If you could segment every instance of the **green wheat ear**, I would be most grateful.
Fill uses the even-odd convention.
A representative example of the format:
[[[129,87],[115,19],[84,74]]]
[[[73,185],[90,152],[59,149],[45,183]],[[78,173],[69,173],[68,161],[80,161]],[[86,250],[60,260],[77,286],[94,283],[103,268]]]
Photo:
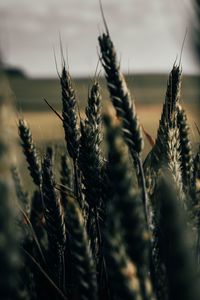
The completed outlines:
[[[39,160],[37,151],[33,140],[31,131],[27,124],[27,123],[24,119],[20,119],[19,121],[18,128],[19,134],[21,141],[21,145],[28,164],[28,168],[30,172],[32,178],[35,184],[39,187],[40,187],[42,178],[41,170],[41,166]]]
[[[78,122],[77,111],[77,105],[74,88],[73,90],[71,77],[69,73],[64,66],[62,70],[62,73],[60,77],[60,81],[62,94],[62,109],[63,125],[65,134],[65,138],[69,154],[73,160],[76,160],[78,156],[79,148],[79,143],[80,135]]]
[[[189,136],[189,128],[186,114],[183,108],[179,105],[177,107],[177,125],[179,129],[180,141],[180,157],[181,163],[182,179],[184,186],[184,190],[187,191],[189,190],[192,184],[193,168],[193,159],[191,142]]]
[[[85,199],[88,206],[87,221],[87,231],[90,232],[90,238],[92,253],[94,254],[96,263],[98,265],[100,260],[100,256],[102,256],[101,235],[99,223],[99,211],[102,206],[102,197],[101,193],[102,189],[102,178],[103,158],[101,146],[102,140],[102,130],[101,101],[101,97],[99,83],[95,81],[92,86],[89,92],[87,106],[85,111],[86,113],[86,120],[81,122],[80,156],[79,157],[79,166],[83,176],[83,179]]]
[[[78,299],[88,300],[93,299],[97,299],[97,283],[96,272],[94,263],[89,244],[89,240],[86,231],[84,227],[84,222],[83,217],[79,208],[75,201],[72,199],[68,199],[67,203],[66,214],[66,221],[68,230],[70,235],[70,241],[69,239],[70,246],[70,250],[73,264],[74,273],[73,292],[74,296]]]
[[[183,186],[181,169],[181,165],[180,138],[180,134],[178,126],[178,122],[177,118],[179,101],[180,101],[181,77],[182,73],[179,66],[174,65],[170,73],[168,81],[167,89],[160,122],[159,125],[156,141],[154,146],[147,158],[144,164],[145,174],[149,173],[152,177],[157,175],[160,169],[165,166],[171,171],[171,175],[174,179],[177,186],[177,190],[179,197],[182,202],[186,202],[185,197]],[[147,182],[149,179],[147,177]]]
[[[42,167],[42,188],[44,208],[44,215],[46,223],[46,228],[48,237],[49,261],[50,269],[59,287],[63,287],[64,273],[63,267],[64,265],[64,252],[66,244],[66,231],[64,219],[64,214],[61,206],[60,199],[58,193],[55,188],[55,181],[52,169],[52,162],[51,157],[47,154],[44,159]]]
[[[81,122],[81,129],[80,152],[79,163],[83,176],[83,180],[85,187],[85,191],[86,199],[91,209],[95,207],[99,207],[101,200],[101,175],[101,171],[103,164],[103,159],[101,147],[102,138],[101,101],[100,89],[99,85],[96,81],[92,87],[89,93],[88,102],[86,109],[86,118],[85,122]]]
[[[116,50],[115,49],[112,41],[110,35],[107,33],[99,37],[99,43],[101,52],[101,56],[102,64],[104,68],[108,87],[110,93],[110,97],[115,108],[117,116],[122,120],[122,126],[125,140],[127,144],[134,159],[136,154],[139,155],[141,154],[143,147],[143,141],[141,127],[137,116],[134,102],[131,96],[129,91],[124,77],[120,70],[120,66],[117,60]],[[137,160],[135,163],[137,164]]]
[[[177,124],[177,106],[179,103],[180,99],[181,81],[181,77],[182,73],[179,66],[174,65],[169,75],[166,93],[165,100],[163,106],[162,112],[156,139],[152,152],[154,168],[158,165],[157,168],[159,168],[161,163],[165,157],[166,149],[165,149],[168,138],[168,131],[172,129],[175,131],[178,131]],[[178,137],[179,132],[176,136]],[[178,151],[178,149],[175,150]]]

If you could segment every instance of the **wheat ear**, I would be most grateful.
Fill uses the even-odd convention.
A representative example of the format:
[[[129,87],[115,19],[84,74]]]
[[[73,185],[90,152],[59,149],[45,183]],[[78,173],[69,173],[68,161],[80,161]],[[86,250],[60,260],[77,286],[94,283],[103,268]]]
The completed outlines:
[[[32,134],[25,120],[21,119],[20,118],[18,127],[19,131],[19,135],[21,139],[21,143],[23,150],[25,156],[28,163],[28,168],[35,184],[39,187],[40,187],[41,183],[41,167],[40,165],[38,156],[35,145],[33,141]]]
[[[74,293],[78,299],[84,300],[97,299],[97,282],[96,278],[94,262],[91,253],[89,245],[89,240],[84,227],[84,221],[80,210],[77,205],[73,199],[68,199],[67,203],[66,216],[66,221],[70,236],[70,250],[73,263],[73,267],[75,272]]]
[[[123,127],[123,131],[126,143],[128,144],[130,151],[135,159],[135,154],[140,155],[143,148],[143,141],[141,127],[137,116],[134,102],[132,99],[129,91],[124,77],[120,70],[120,67],[118,62],[115,48],[109,34],[107,33],[99,37],[99,43],[101,51],[101,57],[103,66],[105,71],[107,83],[110,94],[111,99],[116,111],[117,116],[122,120]]]
[[[52,272],[55,273],[55,278],[60,287],[62,286],[64,273],[63,266],[64,253],[66,241],[66,232],[64,220],[64,216],[61,205],[59,196],[55,188],[55,181],[52,170],[52,162],[48,154],[44,159],[42,169],[42,185],[44,208],[44,213],[46,224],[46,228],[48,237],[49,245],[50,264],[52,267]]]

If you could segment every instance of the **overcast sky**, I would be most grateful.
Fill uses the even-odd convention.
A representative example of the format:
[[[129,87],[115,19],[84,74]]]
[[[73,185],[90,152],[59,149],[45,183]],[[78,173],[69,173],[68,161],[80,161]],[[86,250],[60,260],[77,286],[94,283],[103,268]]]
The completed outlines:
[[[56,76],[56,71],[53,53],[54,46],[59,62],[59,31],[62,37],[63,47],[67,49],[70,69],[73,75],[83,76],[94,73],[97,60],[97,36],[103,29],[98,0],[0,0],[0,47],[6,62],[23,68],[31,76]],[[122,67],[125,72],[168,72],[180,50],[185,31],[191,21],[191,0],[102,0],[105,14],[112,38],[116,46],[121,62]],[[182,61],[184,72],[189,73],[196,73],[198,69],[191,52],[190,31],[186,41]]]

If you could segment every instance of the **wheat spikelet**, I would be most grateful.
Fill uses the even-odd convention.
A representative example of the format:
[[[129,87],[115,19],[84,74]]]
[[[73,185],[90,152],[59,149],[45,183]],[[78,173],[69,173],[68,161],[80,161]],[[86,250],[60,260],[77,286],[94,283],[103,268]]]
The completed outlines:
[[[81,141],[80,156],[79,161],[81,170],[83,174],[85,187],[86,199],[91,207],[92,208],[95,206],[99,206],[100,202],[101,176],[101,170],[103,162],[103,159],[101,151],[102,132],[101,131],[101,98],[98,83],[94,83],[91,89],[88,99],[88,104],[86,110],[86,114],[87,118],[84,123],[81,123]]]
[[[182,179],[180,159],[180,136],[179,129],[177,126],[177,107],[179,103],[180,98],[181,78],[181,71],[179,66],[174,65],[172,70],[169,76],[166,94],[165,101],[163,107],[161,118],[157,135],[156,142],[152,150],[148,156],[144,164],[145,174],[147,169],[150,169],[150,176],[154,177],[154,181],[156,181],[155,177],[163,166],[167,166],[170,171],[176,185],[180,200],[184,202],[185,195],[184,195]],[[151,200],[151,204],[148,205],[152,207],[153,202],[152,198],[154,193],[152,192]],[[151,209],[154,210],[153,206]]]
[[[111,98],[114,106],[116,110],[117,116],[122,120],[123,126],[123,131],[126,142],[128,145],[131,153],[135,158],[135,154],[141,155],[140,154],[143,148],[143,144],[142,133],[141,129],[136,113],[134,102],[131,98],[130,92],[127,87],[125,79],[123,75],[120,71],[120,67],[118,62],[115,49],[112,41],[108,33],[99,37],[99,43],[101,51],[102,59],[102,63],[105,71],[107,83]]]
[[[73,263],[73,267],[75,272],[74,292],[78,300],[79,299],[89,300],[92,299],[97,299],[97,286],[95,270],[93,259],[91,253],[89,246],[89,241],[84,227],[84,223],[83,218],[80,211],[78,207],[72,199],[68,199],[67,204],[66,215],[66,219],[67,225],[70,235],[70,249]]]
[[[153,191],[151,197],[151,205],[152,216],[151,221],[152,237],[151,241],[152,245],[152,261],[153,265],[154,281],[155,288],[157,292],[157,296],[161,299],[168,299],[168,286],[165,269],[165,266],[161,257],[160,251],[158,243],[158,237],[160,233],[159,225],[157,220],[159,217],[160,210],[159,209],[158,202],[156,199],[157,195],[156,184],[160,177],[160,171],[155,175],[157,180],[154,180],[154,184]],[[181,206],[185,208],[187,203],[183,189],[181,172],[180,165],[179,139],[179,133],[176,129],[172,128],[172,129],[165,130],[165,141],[163,150],[165,157],[161,166],[165,167],[165,171],[170,177],[172,182]]]
[[[177,115],[177,110],[176,112],[177,104],[178,104],[180,100],[180,96],[182,79],[182,72],[180,68],[181,67],[174,64],[169,76],[166,94],[165,101],[163,108],[163,113],[161,118],[164,122],[168,122],[170,126],[173,126]]]
[[[63,107],[62,109],[63,125],[65,133],[65,139],[67,144],[67,148],[70,156],[71,156],[73,160],[76,160],[78,156],[79,145],[79,141],[80,135],[78,127],[77,108],[77,106],[74,89],[73,90],[71,78],[69,73],[64,66],[62,72],[60,79],[61,86],[62,92],[62,103]]]
[[[159,162],[163,160],[163,153],[165,153],[166,133],[168,130],[168,128],[175,128],[177,131],[176,127],[177,123],[177,105],[179,102],[180,97],[181,81],[181,71],[179,67],[179,66],[174,65],[172,70],[170,73],[168,81],[166,94],[164,103],[160,122],[156,140],[155,145],[153,148],[152,153],[154,161],[154,165],[159,165]]]
[[[41,167],[39,161],[38,156],[35,145],[33,141],[32,135],[30,130],[25,120],[21,119],[20,118],[18,127],[19,131],[19,135],[21,140],[21,144],[23,149],[24,154],[28,163],[28,168],[30,172],[32,178],[35,184],[39,187],[40,187],[41,183]]]
[[[160,233],[157,219],[159,214],[159,210],[157,202],[155,198],[156,194],[155,186],[159,176],[159,170],[164,166],[166,167],[173,181],[174,186],[176,187],[177,193],[180,203],[185,204],[186,202],[183,188],[180,159],[180,134],[177,125],[177,108],[180,98],[181,76],[181,72],[179,67],[174,65],[169,77],[165,99],[155,145],[145,161],[144,165],[146,178],[150,200],[148,204],[149,218],[150,222],[149,227],[151,230],[152,236],[151,241],[152,255],[153,281],[158,299],[168,299],[168,284],[166,274],[165,266],[161,257],[158,241],[158,237]]]
[[[72,176],[71,172],[70,163],[69,159],[68,154],[64,154],[62,155],[61,156],[61,164],[60,177],[60,181],[63,187],[73,188],[72,187]],[[64,191],[62,189],[61,194],[61,198],[63,206],[65,207],[66,203],[65,202],[65,198],[66,196]]]
[[[98,82],[94,82],[94,83],[89,93],[88,99],[88,103],[86,109],[86,121],[81,123],[81,133],[80,152],[79,163],[83,176],[83,181],[85,188],[84,192],[85,194],[85,199],[89,206],[88,211],[87,226],[87,230],[90,236],[91,246],[92,252],[95,258],[97,265],[99,264],[99,260],[101,249],[101,234],[99,224],[99,215],[98,210],[102,203],[101,193],[102,185],[102,176],[103,158],[101,149],[102,135],[101,126],[102,128],[101,107],[101,101],[100,88]]]
[[[65,247],[66,239],[66,232],[63,213],[57,191],[55,189],[55,182],[52,170],[52,163],[50,157],[46,156],[43,163],[42,170],[42,177],[43,179],[42,184],[44,207],[44,213],[49,244],[49,250],[50,260],[49,262],[52,267],[52,271],[56,273],[55,278],[59,284],[60,287],[63,283],[63,278],[62,278],[64,270],[62,270],[63,266],[64,251]]]
[[[180,146],[179,139],[179,131],[175,129],[173,129],[166,132],[166,141],[167,139],[165,154],[166,152],[166,165],[173,179],[178,193],[178,197],[181,201],[182,203],[185,202],[185,194],[183,190],[183,186],[181,172],[180,157],[179,144]]]
[[[179,129],[180,137],[180,148],[181,164],[182,178],[185,189],[187,191],[190,187],[192,181],[193,167],[192,151],[191,144],[189,137],[189,128],[187,122],[187,117],[185,111],[179,106],[177,106],[177,108],[178,112],[177,117],[177,125]]]
[[[176,187],[178,196],[182,204],[186,204],[185,196],[183,188],[180,159],[180,139],[179,130],[177,126],[177,106],[179,102],[181,82],[181,72],[178,66],[174,65],[172,70],[169,76],[165,100],[163,107],[161,118],[158,131],[155,145],[147,157],[144,164],[145,173],[150,199],[147,204],[149,218],[148,216],[149,225],[152,235],[151,242],[152,246],[153,268],[157,270],[157,274],[155,279],[157,288],[161,294],[160,298],[167,297],[167,293],[166,289],[167,285],[164,281],[166,276],[163,267],[157,243],[158,226],[156,220],[156,215],[158,210],[155,198],[156,194],[155,188],[157,180],[159,177],[159,171],[164,165],[168,170]],[[156,279],[160,278],[160,280]]]
[[[79,154],[80,132],[78,121],[77,112],[77,105],[75,96],[75,92],[72,85],[71,77],[69,73],[66,69],[64,64],[60,80],[62,92],[62,103],[63,107],[62,109],[63,125],[65,133],[65,138],[69,155],[73,159],[74,183],[74,193],[80,206],[83,207],[82,199],[81,184],[81,180],[77,162]]]
[[[97,139],[99,140],[99,145],[101,142],[101,138],[102,140],[101,133],[101,125],[102,121],[101,112],[101,100],[100,87],[98,82],[94,82],[94,83],[90,91],[88,98],[88,104],[86,108],[86,111],[87,121],[94,130],[97,130],[97,135],[98,135]]]

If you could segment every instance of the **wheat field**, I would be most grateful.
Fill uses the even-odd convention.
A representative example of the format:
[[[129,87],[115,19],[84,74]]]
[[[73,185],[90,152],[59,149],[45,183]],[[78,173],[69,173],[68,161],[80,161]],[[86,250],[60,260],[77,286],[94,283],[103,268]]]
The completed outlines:
[[[200,300],[200,155],[198,109],[199,92],[197,86],[198,77],[186,77],[183,85],[183,71],[180,64],[174,63],[167,76],[140,77],[135,88],[129,77],[124,76],[120,66],[119,57],[104,19],[104,32],[98,37],[100,60],[104,76],[103,82],[96,74],[91,80],[74,81],[63,58],[58,80],[11,79],[10,84],[16,98],[12,102],[10,89],[5,92],[4,82],[6,82],[4,74],[0,74],[0,242],[0,299],[5,300],[62,300]],[[18,136],[12,134],[16,129]]]

